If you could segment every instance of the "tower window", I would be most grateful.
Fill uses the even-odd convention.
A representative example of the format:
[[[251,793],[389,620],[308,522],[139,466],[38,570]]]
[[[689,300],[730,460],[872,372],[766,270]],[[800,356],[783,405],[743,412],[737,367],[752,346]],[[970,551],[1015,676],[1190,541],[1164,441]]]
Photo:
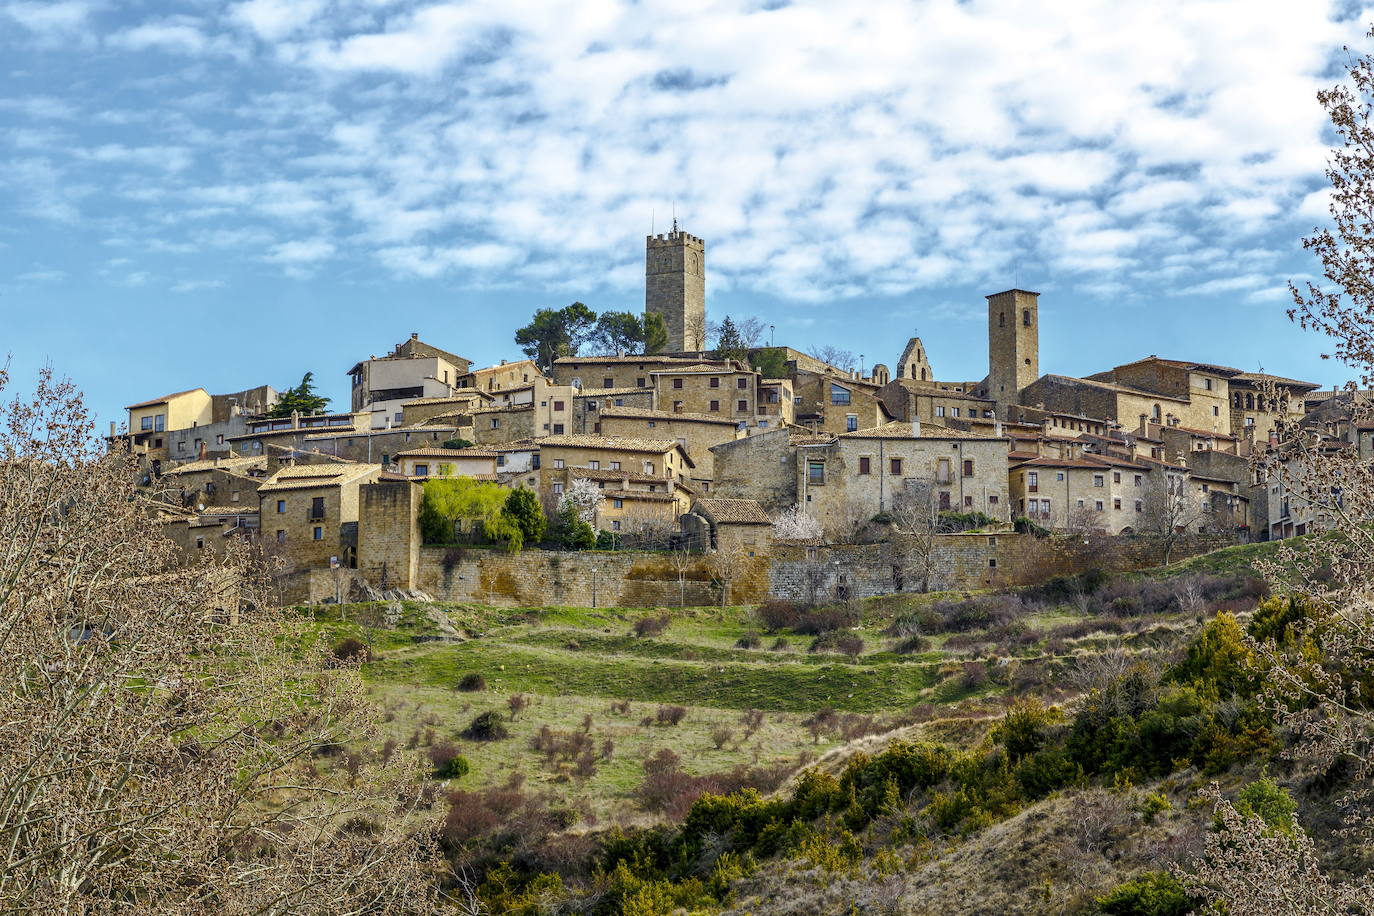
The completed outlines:
[[[998,327],[1005,327],[1005,313],[999,313],[998,320]]]
[[[1027,327],[1031,327],[1031,313],[1029,309],[1025,309],[1022,314],[1023,326]]]

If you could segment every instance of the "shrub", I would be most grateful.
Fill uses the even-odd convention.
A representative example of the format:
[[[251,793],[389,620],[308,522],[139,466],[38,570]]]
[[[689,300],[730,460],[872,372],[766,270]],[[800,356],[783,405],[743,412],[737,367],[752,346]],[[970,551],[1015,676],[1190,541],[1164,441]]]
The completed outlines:
[[[636,636],[642,638],[659,636],[666,631],[671,621],[670,615],[664,613],[663,615],[639,618],[633,625],[633,631]]]
[[[989,679],[988,666],[980,661],[970,661],[963,663],[960,684],[967,689],[976,689],[985,685]]]
[[[1151,872],[1119,886],[1097,900],[1099,911],[1104,916],[1186,916],[1204,902],[1190,896],[1176,878],[1167,872]]]
[[[857,602],[816,608],[802,614],[792,627],[794,632],[804,635],[817,635],[858,625],[861,621],[861,609]]]
[[[1153,823],[1158,816],[1164,812],[1172,809],[1172,804],[1162,793],[1149,793],[1138,805],[1138,809],[1143,821],[1147,824]]]
[[[862,653],[865,646],[863,638],[855,634],[847,633],[827,632],[815,638],[809,648],[809,652],[838,652],[848,656],[853,659]]]
[[[1260,818],[1267,826],[1285,834],[1292,835],[1294,831],[1293,816],[1296,809],[1296,802],[1286,790],[1270,778],[1266,777],[1246,785],[1240,793],[1235,807],[1243,816]]]
[[[787,651],[791,646],[785,637],[778,637],[770,647],[771,651]]]
[[[760,634],[755,631],[750,631],[738,639],[735,644],[736,648],[753,650],[761,648],[762,642]]]
[[[769,598],[757,607],[755,613],[763,627],[769,632],[776,632],[780,630],[793,627],[805,611],[800,606],[784,600]]]
[[[443,442],[441,447],[447,449],[461,450],[473,447],[474,443],[468,440],[461,438],[451,438]]]
[[[529,699],[525,694],[521,693],[511,694],[507,701],[507,705],[510,713],[511,720],[514,721],[517,717],[529,704]]]
[[[486,690],[486,684],[484,676],[477,672],[467,672],[459,680],[456,686],[457,690],[465,692],[477,692]]]
[[[897,643],[894,647],[894,651],[901,654],[910,654],[926,652],[931,648],[932,642],[927,638],[920,635],[912,635]]]
[[[462,734],[467,739],[477,741],[492,741],[506,739],[509,734],[500,713],[493,710],[489,710],[478,715],[472,721]]]
[[[333,659],[342,663],[363,663],[369,661],[371,657],[370,648],[362,640],[352,637],[347,637],[336,644],[332,650]]]
[[[762,710],[752,708],[747,710],[741,715],[740,722],[745,727],[747,735],[751,735],[764,725],[764,714]]]
[[[733,730],[724,726],[718,726],[711,731],[711,741],[716,749],[722,749],[734,736]]]
[[[657,724],[665,726],[676,726],[680,724],[687,715],[687,711],[686,707],[678,705],[663,705],[656,710],[655,720]]]
[[[631,711],[631,701],[627,699],[620,699],[618,700],[613,700],[610,705],[611,713],[619,715],[628,715]]]
[[[429,756],[434,769],[435,778],[448,779],[460,778],[466,775],[470,770],[469,762],[460,754],[456,745],[448,741],[435,743],[429,750]]]

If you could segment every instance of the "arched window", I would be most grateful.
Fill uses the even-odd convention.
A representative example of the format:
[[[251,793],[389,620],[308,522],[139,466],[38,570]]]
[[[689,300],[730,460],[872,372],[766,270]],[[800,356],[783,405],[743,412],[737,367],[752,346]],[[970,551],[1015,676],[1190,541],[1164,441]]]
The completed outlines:
[[[1255,403],[1255,399],[1253,393],[1247,393],[1245,397],[1246,409],[1254,409]]]
[[[1027,327],[1031,327],[1031,313],[1029,309],[1024,309],[1022,317],[1023,322],[1023,326]]]
[[[1152,408],[1152,417],[1156,422],[1160,420],[1162,416],[1161,406],[1158,404],[1154,404]]]
[[[927,380],[927,370],[923,368],[920,371],[920,376],[922,381]]]
[[[1005,327],[1005,313],[999,313],[998,324],[999,327]]]

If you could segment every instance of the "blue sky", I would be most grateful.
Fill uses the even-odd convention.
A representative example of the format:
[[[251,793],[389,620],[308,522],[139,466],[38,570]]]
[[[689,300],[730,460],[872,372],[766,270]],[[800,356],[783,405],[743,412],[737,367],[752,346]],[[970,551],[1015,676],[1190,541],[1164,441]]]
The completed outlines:
[[[1278,372],[1328,384],[1343,376],[1285,317],[1286,282],[1315,270],[1299,239],[1323,218],[1327,130],[1314,93],[1338,77],[1343,44],[1362,49],[1371,12],[1333,0],[1030,3],[1022,0],[812,2],[548,0],[471,3],[398,0],[0,0],[0,345],[22,387],[46,361],[84,386],[100,421],[122,418],[121,405],[198,384],[214,391],[293,383],[311,369],[329,396],[347,398],[346,369],[413,332],[481,363],[519,356],[510,336],[535,308],[583,300],[596,309],[642,309],[643,235],[672,219],[706,240],[710,315],[757,315],[793,347],[835,344],[890,365],[918,327],[941,379],[979,379],[987,372],[983,295],[1016,285],[1041,291],[1041,371],[1081,375],[1153,353]]]

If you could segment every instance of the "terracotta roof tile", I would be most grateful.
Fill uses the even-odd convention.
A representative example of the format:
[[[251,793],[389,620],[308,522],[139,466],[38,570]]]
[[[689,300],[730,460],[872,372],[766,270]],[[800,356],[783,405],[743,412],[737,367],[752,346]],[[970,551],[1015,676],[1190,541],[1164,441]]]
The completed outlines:
[[[711,518],[720,523],[771,524],[771,520],[760,504],[753,499],[732,499],[700,498],[696,500],[695,505],[706,511]]]

